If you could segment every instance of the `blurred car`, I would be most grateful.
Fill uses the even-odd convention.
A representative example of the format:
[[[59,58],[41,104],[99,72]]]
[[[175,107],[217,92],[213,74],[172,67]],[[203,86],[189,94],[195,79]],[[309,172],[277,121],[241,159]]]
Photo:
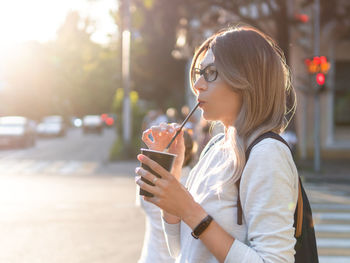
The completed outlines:
[[[5,147],[31,147],[35,145],[36,139],[35,127],[36,125],[34,121],[22,116],[5,116],[0,118],[0,146]]]
[[[53,116],[48,116],[44,118],[43,119],[41,123],[37,126],[37,134],[40,136],[48,136],[46,137],[53,136],[60,137],[65,136],[66,132],[66,126],[64,122],[64,120],[62,116],[55,115]]]
[[[100,116],[98,115],[87,115],[85,116],[84,116],[82,125],[83,129],[83,133],[97,133],[101,134],[103,130],[103,122]]]

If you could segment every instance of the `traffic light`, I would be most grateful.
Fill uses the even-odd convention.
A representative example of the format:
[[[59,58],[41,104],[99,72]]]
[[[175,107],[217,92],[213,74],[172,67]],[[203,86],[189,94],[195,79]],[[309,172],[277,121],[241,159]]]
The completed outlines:
[[[313,52],[313,24],[311,20],[312,18],[313,8],[312,10],[312,5],[307,5],[302,7],[300,5],[299,7],[294,15],[293,21],[295,26],[294,28],[295,28],[297,35],[297,45],[302,48],[303,51],[307,56],[312,54]]]
[[[323,90],[324,89],[325,79],[325,75],[322,73],[317,73],[316,76],[316,82],[318,86],[319,91],[320,90]]]
[[[316,84],[317,91],[321,91],[325,90],[325,77],[328,72],[330,68],[330,64],[325,56],[316,56],[311,59],[305,59],[305,64],[307,68],[309,74],[313,76]]]
[[[330,64],[325,56],[319,56],[321,57],[316,56],[311,59],[305,59],[305,61],[304,61],[307,67],[309,73],[312,74],[320,73],[327,74],[330,68]]]

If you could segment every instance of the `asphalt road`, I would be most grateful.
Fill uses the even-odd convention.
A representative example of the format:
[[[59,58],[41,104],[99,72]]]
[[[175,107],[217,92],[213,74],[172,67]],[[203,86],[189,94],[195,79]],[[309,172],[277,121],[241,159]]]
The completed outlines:
[[[109,148],[115,139],[115,131],[106,129],[102,136],[93,134],[83,135],[80,130],[71,130],[65,138],[39,140],[34,148],[19,150],[0,150],[0,263],[136,263],[141,251],[144,232],[144,214],[140,208],[135,206],[135,194],[134,171],[137,161],[108,163]],[[341,263],[350,262],[350,186],[345,184],[316,184],[310,183],[305,185],[312,205],[320,259],[320,263]]]
[[[57,138],[46,138],[37,140],[36,146],[28,149],[6,149],[0,150],[0,160],[9,159],[14,159],[19,160],[28,159],[44,161],[60,160],[73,161],[71,160],[82,161],[100,161],[100,162],[108,160],[109,147],[116,137],[114,129],[105,129],[102,135],[94,134],[93,133],[84,135],[81,129],[70,129],[65,137]]]
[[[114,130],[105,130],[102,136],[92,134],[85,136],[78,130],[71,130],[65,138],[39,140],[35,148],[20,150],[0,150],[0,263],[59,263],[66,262],[71,263],[114,262],[136,262],[141,251],[144,229],[144,215],[140,208],[135,206],[135,185],[133,177],[136,162],[107,163],[109,148],[115,137]]]

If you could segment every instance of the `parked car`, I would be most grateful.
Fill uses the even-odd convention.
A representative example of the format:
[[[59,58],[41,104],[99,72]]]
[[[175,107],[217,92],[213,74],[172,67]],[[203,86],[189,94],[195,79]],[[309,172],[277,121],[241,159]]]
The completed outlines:
[[[85,115],[83,119],[83,133],[97,133],[101,134],[103,130],[103,122],[100,116],[98,115]]]
[[[62,116],[55,115],[53,116],[48,116],[44,118],[43,119],[41,123],[37,126],[37,134],[40,136],[55,136],[60,137],[65,136],[66,132],[66,126],[64,120]]]
[[[35,145],[36,139],[35,127],[36,125],[34,121],[22,116],[5,116],[0,118],[0,146],[5,147],[31,147]]]

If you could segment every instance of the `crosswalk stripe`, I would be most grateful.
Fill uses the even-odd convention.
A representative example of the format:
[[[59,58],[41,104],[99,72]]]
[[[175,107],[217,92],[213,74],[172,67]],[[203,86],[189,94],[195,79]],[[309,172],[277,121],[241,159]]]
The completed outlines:
[[[98,166],[98,163],[94,162],[84,162],[81,166],[76,172],[78,174],[89,174],[94,173]]]
[[[321,248],[350,248],[350,241],[349,239],[339,238],[333,239],[335,238],[321,238],[317,239],[317,246]]]
[[[347,213],[341,212],[339,213],[314,213],[314,217],[321,220],[349,220],[349,224],[350,222],[350,213]]]
[[[0,165],[0,171],[2,174],[7,173],[9,173],[10,170],[13,169],[16,164],[14,161],[7,161],[5,162],[1,162]]]
[[[42,175],[57,174],[67,175],[70,174],[94,174],[99,165],[99,162],[92,162],[70,161],[48,161],[26,160],[4,160],[0,162],[0,175],[13,174],[19,175],[34,174],[44,174]]]
[[[338,232],[343,233],[345,232],[350,233],[350,225],[338,224],[329,224],[331,225],[325,224],[318,224],[316,225],[315,226],[315,230],[318,232]]]
[[[16,165],[16,169],[12,170],[11,169],[11,173],[15,173],[22,174],[32,165],[36,162],[33,160],[25,160],[23,161],[22,161],[18,164]]]
[[[76,161],[71,161],[67,163],[65,163],[65,164],[59,171],[60,174],[69,174],[75,172],[81,165],[81,163]]]
[[[35,162],[34,165],[30,166],[25,172],[24,170],[24,174],[33,173],[40,173],[51,164],[50,163],[49,161],[37,161],[39,162]]]
[[[350,262],[350,201],[349,197],[342,193],[329,191],[329,190],[313,186],[314,188],[309,193],[315,226],[316,238],[320,263],[341,263]]]
[[[333,203],[326,203],[320,204],[321,203],[314,204],[316,203],[311,203],[311,207],[313,212],[313,214],[321,212],[327,212],[336,213],[345,212],[350,213],[350,206],[349,204]]]
[[[47,174],[51,174],[56,173],[64,166],[65,162],[61,161],[56,161],[54,162],[43,171],[43,173]]]
[[[350,261],[350,257],[340,256],[320,256],[319,259],[319,263],[349,263]]]

